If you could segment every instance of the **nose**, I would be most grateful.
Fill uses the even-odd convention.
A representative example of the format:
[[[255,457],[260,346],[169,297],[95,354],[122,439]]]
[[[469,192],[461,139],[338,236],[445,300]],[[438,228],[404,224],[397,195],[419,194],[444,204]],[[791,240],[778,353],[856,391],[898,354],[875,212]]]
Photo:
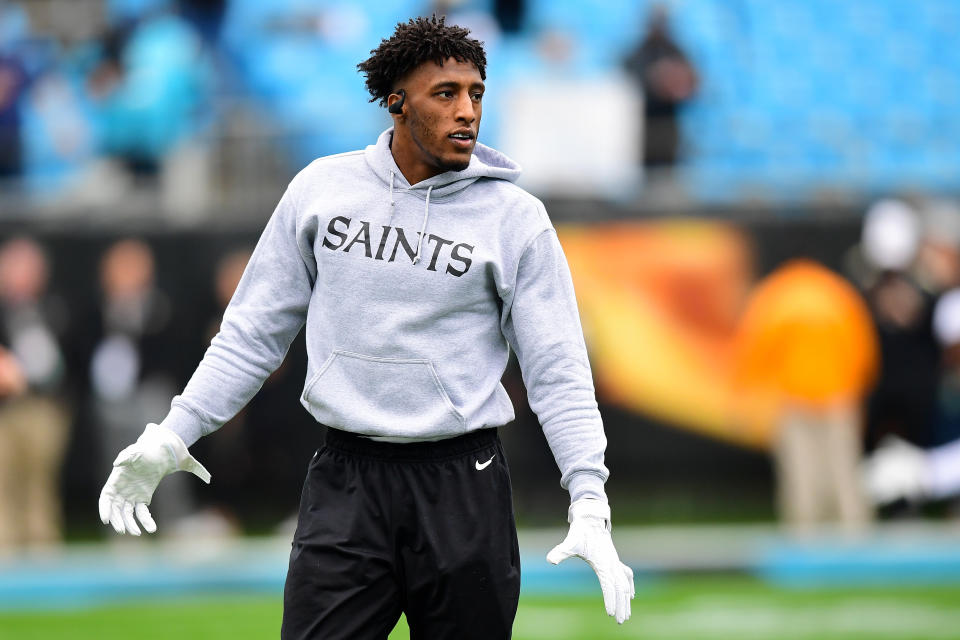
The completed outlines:
[[[476,120],[476,113],[475,104],[467,90],[460,93],[456,102],[456,107],[455,118],[459,121],[469,124]]]

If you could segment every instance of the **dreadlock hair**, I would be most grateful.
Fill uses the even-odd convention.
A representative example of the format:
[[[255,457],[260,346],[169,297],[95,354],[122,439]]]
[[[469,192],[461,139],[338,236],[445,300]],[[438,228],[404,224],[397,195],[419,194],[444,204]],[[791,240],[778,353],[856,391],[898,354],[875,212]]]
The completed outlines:
[[[435,14],[429,18],[421,17],[409,20],[406,24],[398,23],[394,33],[389,39],[383,39],[378,47],[370,51],[371,57],[357,65],[358,70],[366,75],[366,86],[371,96],[370,103],[379,100],[380,106],[386,106],[388,96],[393,92],[396,82],[424,62],[432,61],[440,65],[451,57],[460,62],[469,62],[475,64],[481,76],[485,81],[486,57],[482,42],[469,37],[469,29],[453,25],[444,25],[445,15],[438,18]]]

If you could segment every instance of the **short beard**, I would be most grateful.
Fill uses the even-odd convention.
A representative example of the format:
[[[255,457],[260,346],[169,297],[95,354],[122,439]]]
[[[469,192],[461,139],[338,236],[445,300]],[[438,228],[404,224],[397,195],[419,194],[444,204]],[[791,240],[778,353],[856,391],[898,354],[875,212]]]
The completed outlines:
[[[469,160],[466,162],[458,162],[454,163],[448,162],[446,163],[442,162],[438,165],[445,171],[463,171],[469,167]]]
[[[432,165],[441,172],[454,171],[462,171],[469,167],[469,157],[466,162],[458,161],[446,161],[441,158],[430,153],[421,143],[421,139],[428,137],[429,133],[422,120],[413,108],[408,105],[408,126],[410,130],[411,138],[417,146],[430,160]]]

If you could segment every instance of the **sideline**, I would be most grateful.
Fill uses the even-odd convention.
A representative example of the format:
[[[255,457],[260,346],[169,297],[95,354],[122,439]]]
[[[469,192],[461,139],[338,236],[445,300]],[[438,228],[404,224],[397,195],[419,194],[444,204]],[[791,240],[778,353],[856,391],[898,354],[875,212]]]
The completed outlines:
[[[738,525],[630,527],[614,528],[614,537],[622,557],[636,571],[638,587],[663,575],[733,572],[749,574],[779,585],[802,587],[960,583],[960,525],[953,523],[917,523],[883,525],[864,537],[853,539],[829,532],[802,540],[787,539],[773,525]],[[0,610],[54,609],[84,607],[126,599],[220,593],[281,593],[288,560],[289,537],[177,539],[115,538],[109,543],[74,545],[48,553],[34,553],[0,559]],[[565,536],[565,529],[527,529],[519,532],[523,570],[523,591],[525,595],[582,594],[596,590],[596,577],[585,563],[569,560],[556,567],[545,562],[545,553]]]

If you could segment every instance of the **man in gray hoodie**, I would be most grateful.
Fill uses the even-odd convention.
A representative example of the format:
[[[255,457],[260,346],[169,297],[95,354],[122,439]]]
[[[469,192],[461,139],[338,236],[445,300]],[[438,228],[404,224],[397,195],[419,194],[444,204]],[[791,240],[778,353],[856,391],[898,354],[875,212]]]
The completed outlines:
[[[537,413],[571,499],[568,536],[547,555],[553,563],[579,555],[597,572],[607,614],[626,621],[634,592],[632,571],[620,561],[610,536],[610,512],[605,493],[604,438],[569,270],[556,234],[541,202],[514,184],[520,168],[504,155],[477,142],[486,68],[484,48],[464,30],[434,17],[401,23],[360,66],[373,99],[386,106],[395,124],[364,150],[320,158],[295,176],[267,225],[208,351],[165,419],[120,453],[100,498],[101,519],[122,534],[157,530],[146,506],[162,476],[187,469],[209,482],[209,473],[186,451],[189,445],[220,427],[243,407],[282,360],[291,342],[305,323],[309,365],[301,403],[327,429],[326,442],[309,464],[285,588],[282,638],[385,638],[403,611],[414,638],[509,638],[519,596],[520,568],[508,470],[496,429],[515,417],[501,380],[511,347],[518,356],[532,409]]]

